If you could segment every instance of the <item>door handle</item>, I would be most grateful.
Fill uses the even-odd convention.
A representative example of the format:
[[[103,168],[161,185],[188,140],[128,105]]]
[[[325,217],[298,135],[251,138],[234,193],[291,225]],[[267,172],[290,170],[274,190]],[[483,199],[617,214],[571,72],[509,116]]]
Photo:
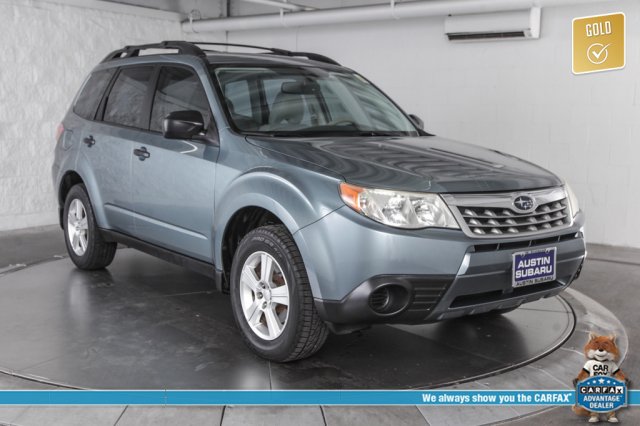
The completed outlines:
[[[133,154],[138,157],[140,161],[144,161],[146,159],[150,157],[150,153],[147,151],[146,147],[141,147],[141,148],[133,150]]]
[[[89,147],[93,146],[96,142],[93,136],[92,135],[88,135],[90,136],[84,138],[83,140],[83,144],[84,143]]]

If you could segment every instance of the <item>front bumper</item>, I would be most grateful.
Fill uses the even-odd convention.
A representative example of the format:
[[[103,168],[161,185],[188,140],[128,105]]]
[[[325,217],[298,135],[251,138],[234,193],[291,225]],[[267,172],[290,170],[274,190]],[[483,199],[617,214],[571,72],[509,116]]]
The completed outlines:
[[[374,323],[427,323],[499,309],[506,309],[560,293],[578,277],[586,254],[582,229],[585,220],[581,212],[577,215],[572,226],[561,231],[526,237],[490,240],[469,238],[460,231],[436,229],[413,231],[398,230],[380,225],[347,209],[340,209],[321,220],[300,231],[297,240],[305,245],[307,267],[316,281],[314,291],[316,307],[322,319],[334,325],[334,329],[356,329]],[[517,288],[512,288],[512,256],[514,252],[549,247],[557,247],[556,281]],[[387,306],[381,308],[381,304],[386,296]],[[388,287],[385,295],[381,288]]]

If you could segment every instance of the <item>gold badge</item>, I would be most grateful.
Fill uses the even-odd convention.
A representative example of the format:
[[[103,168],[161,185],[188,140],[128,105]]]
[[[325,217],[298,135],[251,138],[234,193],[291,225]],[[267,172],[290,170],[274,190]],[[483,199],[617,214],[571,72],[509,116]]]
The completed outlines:
[[[585,17],[573,19],[573,25],[572,43],[573,49],[572,68],[573,74],[580,74],[625,68],[625,16],[622,12],[610,14]]]

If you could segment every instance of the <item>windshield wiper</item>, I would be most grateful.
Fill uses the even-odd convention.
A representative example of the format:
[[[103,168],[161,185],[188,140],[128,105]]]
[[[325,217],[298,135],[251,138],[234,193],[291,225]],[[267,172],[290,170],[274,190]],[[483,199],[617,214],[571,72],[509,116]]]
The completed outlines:
[[[393,131],[377,131],[371,130],[373,131],[362,131],[357,133],[358,136],[409,136],[409,132]]]
[[[357,131],[331,130],[319,131],[273,131],[255,132],[247,131],[243,132],[246,136],[265,137],[280,137],[284,138],[297,137],[307,138],[330,137],[364,137],[368,136],[373,137],[392,137],[411,136],[410,132],[394,131]]]
[[[292,132],[284,131],[286,132],[270,131],[257,132],[247,131],[243,131],[243,134],[247,136],[262,137],[306,137],[315,136],[314,134],[306,132]]]

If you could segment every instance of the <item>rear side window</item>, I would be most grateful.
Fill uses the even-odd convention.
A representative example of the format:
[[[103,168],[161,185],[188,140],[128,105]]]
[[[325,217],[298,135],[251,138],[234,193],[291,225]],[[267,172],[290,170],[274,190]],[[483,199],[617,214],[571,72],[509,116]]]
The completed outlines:
[[[154,131],[162,131],[163,119],[170,113],[176,111],[192,110],[199,111],[202,115],[204,119],[205,128],[208,128],[211,121],[211,115],[207,98],[201,83],[197,75],[188,69],[175,67],[166,67],[161,70],[154,98],[152,109],[150,129]]]
[[[93,120],[102,97],[103,93],[115,72],[115,68],[93,72],[82,89],[75,103],[73,110],[76,114],[86,119]]]
[[[103,120],[110,123],[118,124],[130,127],[142,128],[146,128],[147,120],[144,115],[147,94],[154,68],[150,66],[134,67],[123,68],[118,75],[110,92],[105,108]]]

